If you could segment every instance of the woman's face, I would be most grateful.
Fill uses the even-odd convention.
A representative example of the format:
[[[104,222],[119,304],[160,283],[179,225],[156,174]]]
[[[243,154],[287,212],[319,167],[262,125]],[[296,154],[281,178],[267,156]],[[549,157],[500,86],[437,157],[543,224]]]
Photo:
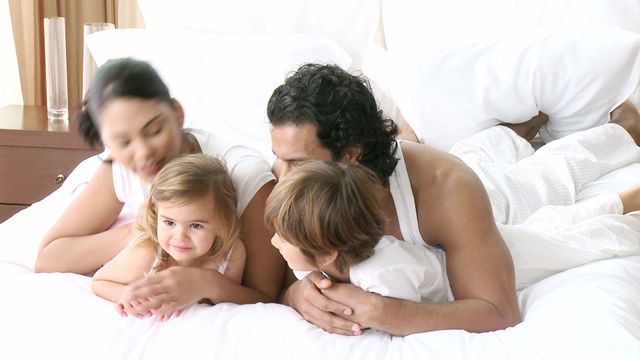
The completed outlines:
[[[183,112],[177,101],[173,106],[165,102],[132,98],[118,98],[105,104],[99,116],[100,133],[103,144],[111,151],[110,156],[112,160],[120,163],[135,173],[143,180],[150,183],[162,167],[180,154],[182,143]]]

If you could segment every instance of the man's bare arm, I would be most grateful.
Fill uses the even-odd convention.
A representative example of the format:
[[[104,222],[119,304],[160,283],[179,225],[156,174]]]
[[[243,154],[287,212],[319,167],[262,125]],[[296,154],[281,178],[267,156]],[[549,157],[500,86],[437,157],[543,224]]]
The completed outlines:
[[[425,215],[420,219],[421,227],[430,229],[429,236],[445,247],[447,259],[447,272],[455,301],[435,304],[423,304],[390,298],[366,292],[351,285],[339,284],[322,291],[325,296],[354,310],[353,315],[345,317],[365,327],[380,329],[395,335],[406,335],[419,332],[447,329],[461,329],[473,332],[482,332],[503,329],[516,324],[521,320],[516,296],[513,265],[510,254],[495,225],[486,193],[474,175],[462,172],[462,176],[455,175],[446,179],[446,187],[439,190],[449,198],[439,203],[447,205],[433,207],[433,202],[427,211],[417,211]]]
[[[476,175],[458,159],[420,144],[404,143],[402,147],[414,195],[421,236],[431,245],[442,245],[446,250],[447,274],[455,301],[437,304],[421,304],[365,293],[348,286],[336,286],[322,292],[330,298],[352,308],[355,314],[349,319],[365,327],[373,327],[398,335],[444,329],[464,329],[468,331],[481,332],[502,329],[516,324],[521,320],[516,295],[513,263],[509,252],[495,224],[490,203],[484,187]]]

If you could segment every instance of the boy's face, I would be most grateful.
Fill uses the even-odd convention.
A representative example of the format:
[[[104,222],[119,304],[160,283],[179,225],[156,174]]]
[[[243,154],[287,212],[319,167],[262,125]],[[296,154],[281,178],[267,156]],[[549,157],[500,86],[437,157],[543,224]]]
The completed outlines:
[[[288,266],[293,270],[300,271],[312,271],[319,269],[311,263],[308,259],[301,251],[298,247],[293,245],[282,238],[276,233],[271,240],[272,245],[279,250],[280,253],[287,262]]]

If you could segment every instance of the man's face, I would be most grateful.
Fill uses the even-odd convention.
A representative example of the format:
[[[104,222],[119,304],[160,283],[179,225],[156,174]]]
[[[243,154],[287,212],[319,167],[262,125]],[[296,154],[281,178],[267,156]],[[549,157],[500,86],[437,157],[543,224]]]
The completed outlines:
[[[284,125],[275,126],[271,128],[272,151],[277,158],[273,165],[273,171],[278,179],[283,178],[296,166],[307,160],[333,160],[331,152],[321,145],[316,135],[316,127],[311,123],[304,123],[297,125],[289,123]]]

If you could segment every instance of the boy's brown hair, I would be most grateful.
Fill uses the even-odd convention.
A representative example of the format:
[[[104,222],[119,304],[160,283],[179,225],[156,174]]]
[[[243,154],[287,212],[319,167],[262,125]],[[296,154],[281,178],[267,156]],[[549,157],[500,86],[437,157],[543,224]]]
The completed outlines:
[[[384,234],[385,222],[382,209],[378,196],[381,185],[375,173],[360,164],[349,164],[320,161],[308,161],[297,167],[277,184],[267,201],[265,212],[265,221],[286,241],[299,248],[312,264],[317,265],[320,258],[329,255],[333,251],[339,251],[334,265],[340,271],[351,265],[362,261],[373,255],[374,248]]]

